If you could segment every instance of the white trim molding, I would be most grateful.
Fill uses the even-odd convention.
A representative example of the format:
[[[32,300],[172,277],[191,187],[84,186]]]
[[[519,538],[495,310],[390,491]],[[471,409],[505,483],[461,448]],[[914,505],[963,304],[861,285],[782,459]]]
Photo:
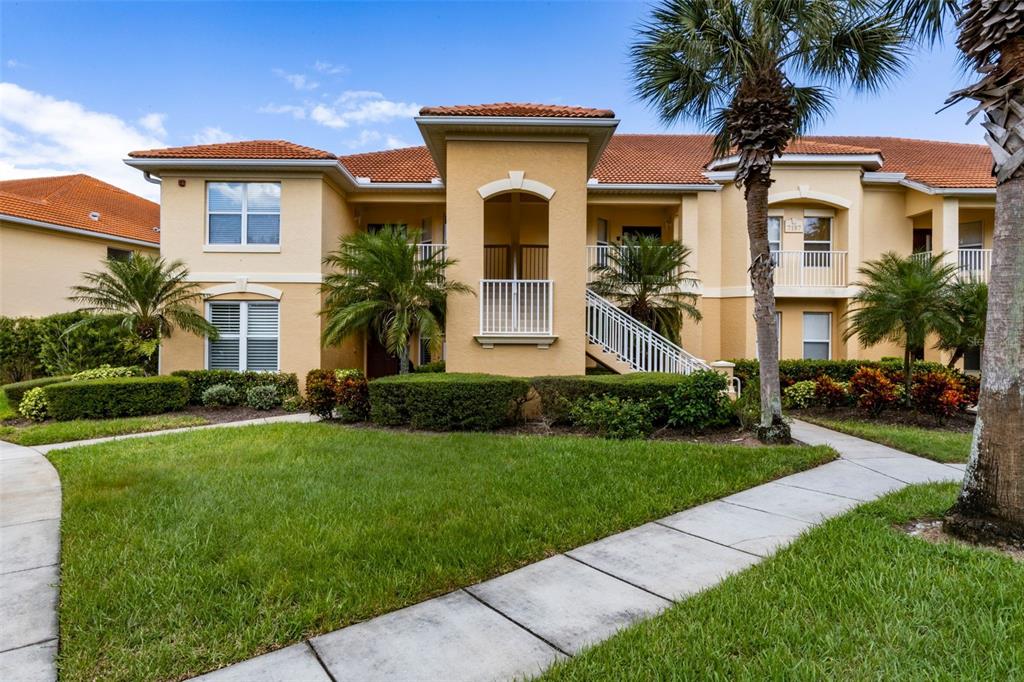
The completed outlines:
[[[237,282],[241,280],[269,283],[311,283],[320,284],[323,280],[323,274],[318,272],[279,273],[271,272],[264,273],[254,272],[247,273],[227,272],[191,272],[187,281],[204,283],[209,282]]]
[[[555,189],[539,181],[525,179],[525,171],[508,171],[508,178],[490,182],[478,188],[478,192],[483,200],[496,195],[511,191],[521,191],[536,195],[549,201],[555,193]]]
[[[203,251],[210,253],[280,253],[281,249],[280,244],[210,244],[208,243],[203,245]]]
[[[791,154],[783,153],[774,159],[773,165],[807,164],[816,165],[857,165],[875,170],[882,166],[882,157],[879,153],[856,154],[801,154],[795,153]],[[713,171],[725,169],[737,165],[739,160],[738,154],[714,160],[707,164],[708,170]]]
[[[768,199],[769,205],[782,202],[803,199],[807,199],[824,203],[841,208],[848,209],[852,206],[852,201],[840,196],[810,189],[809,185],[799,185],[795,191],[791,191],[769,194]]]
[[[206,288],[200,292],[204,298],[208,298],[227,294],[244,293],[263,295],[278,300],[282,299],[283,292],[278,289],[261,284],[253,283],[249,283],[247,277],[241,277],[231,283],[222,284]]]

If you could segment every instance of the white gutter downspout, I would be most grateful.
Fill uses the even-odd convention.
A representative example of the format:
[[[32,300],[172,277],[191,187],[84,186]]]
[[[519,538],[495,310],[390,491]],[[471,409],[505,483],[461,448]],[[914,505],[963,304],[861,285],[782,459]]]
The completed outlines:
[[[163,184],[162,183],[161,179],[153,177],[149,171],[143,171],[143,175],[145,180],[153,184],[159,185]]]

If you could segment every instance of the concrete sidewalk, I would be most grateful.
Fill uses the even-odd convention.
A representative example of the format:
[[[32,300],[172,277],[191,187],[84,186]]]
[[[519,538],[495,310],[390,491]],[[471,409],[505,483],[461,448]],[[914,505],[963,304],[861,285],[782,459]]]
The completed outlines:
[[[677,602],[756,563],[807,530],[862,503],[915,483],[960,480],[963,465],[946,465],[795,420],[792,426],[794,438],[810,445],[830,445],[840,453],[839,460],[696,507],[555,556],[494,579],[195,678],[210,682],[429,680],[501,680],[535,676],[551,665],[607,638],[625,626],[653,616]]]

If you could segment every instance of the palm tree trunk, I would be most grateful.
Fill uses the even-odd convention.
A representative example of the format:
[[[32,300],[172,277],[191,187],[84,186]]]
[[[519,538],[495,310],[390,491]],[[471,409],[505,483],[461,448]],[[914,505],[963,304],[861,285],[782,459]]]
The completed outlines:
[[[760,380],[761,416],[757,435],[764,442],[790,442],[789,426],[782,420],[778,355],[779,346],[774,292],[773,271],[767,235],[768,191],[771,183],[767,173],[752,173],[745,182],[748,236],[751,263],[750,278],[754,296],[754,313]]]
[[[996,214],[979,406],[970,455],[964,480],[958,499],[946,519],[946,527],[955,533],[976,539],[998,537],[1024,542],[1024,172],[1018,171],[1014,177],[997,185]]]
[[[408,347],[406,345],[400,349],[398,354],[399,358],[399,374],[404,375],[410,373],[410,361]]]

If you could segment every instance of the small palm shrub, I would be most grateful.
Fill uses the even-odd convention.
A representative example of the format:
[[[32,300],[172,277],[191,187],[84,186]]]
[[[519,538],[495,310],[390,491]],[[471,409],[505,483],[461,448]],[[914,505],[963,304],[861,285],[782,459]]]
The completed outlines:
[[[357,422],[367,420],[370,411],[368,382],[363,372],[357,369],[340,369],[335,371],[336,385],[336,401],[338,417],[347,422]]]
[[[281,405],[281,398],[275,386],[269,385],[263,386],[253,386],[248,389],[246,393],[246,404],[253,409],[262,410],[271,410]]]
[[[917,411],[933,417],[941,424],[948,418],[958,413],[969,404],[964,393],[963,386],[958,378],[948,372],[928,372],[915,375],[912,387],[912,404]]]
[[[790,408],[803,409],[810,407],[815,398],[815,381],[806,380],[797,382],[785,389],[783,393],[783,401],[786,407]]]
[[[46,419],[48,415],[48,405],[43,387],[34,387],[25,392],[18,406],[18,410],[21,415],[34,421],[42,421]]]
[[[712,371],[701,371],[685,376],[672,393],[666,400],[667,416],[666,422],[670,426],[696,432],[727,425],[733,421],[733,417],[729,399],[727,394],[728,382],[725,375]]]
[[[884,409],[898,403],[903,396],[900,385],[892,381],[880,370],[867,367],[863,367],[852,376],[850,381],[851,393],[855,398],[859,407],[868,411],[873,415],[879,415]]]
[[[834,409],[849,402],[850,398],[850,386],[849,382],[839,382],[826,375],[821,375],[814,381],[814,399],[819,405],[828,409]]]
[[[604,396],[577,401],[570,410],[570,417],[574,424],[605,438],[622,440],[647,438],[654,430],[654,416],[648,402],[621,398],[614,396]]]
[[[219,408],[236,406],[241,403],[241,397],[238,391],[233,387],[227,384],[216,384],[206,389],[202,395],[202,404],[207,407],[212,407]]]

